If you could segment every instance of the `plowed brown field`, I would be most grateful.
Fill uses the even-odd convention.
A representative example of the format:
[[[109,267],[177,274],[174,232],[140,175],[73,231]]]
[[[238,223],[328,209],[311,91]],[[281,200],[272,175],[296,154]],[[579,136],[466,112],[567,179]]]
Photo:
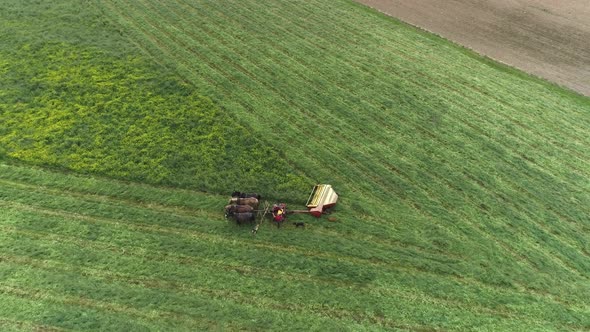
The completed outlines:
[[[494,59],[574,90],[590,97],[590,0],[446,0],[356,0],[411,24],[432,32]]]

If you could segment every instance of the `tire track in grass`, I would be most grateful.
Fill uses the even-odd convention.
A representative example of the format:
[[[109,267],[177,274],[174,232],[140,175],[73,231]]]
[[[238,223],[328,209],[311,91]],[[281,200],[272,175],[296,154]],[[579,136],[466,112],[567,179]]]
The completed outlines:
[[[102,270],[85,267],[83,268],[60,262],[17,256],[3,256],[0,264],[12,264],[16,266],[28,266],[32,268],[59,274],[74,272],[79,273],[83,276],[92,278],[102,282],[113,283],[122,283],[134,288],[144,288],[162,290],[173,292],[178,295],[194,295],[204,297],[211,297],[215,299],[227,299],[237,304],[244,304],[258,308],[273,308],[278,311],[296,312],[300,314],[320,316],[328,311],[330,317],[349,318],[367,315],[358,312],[342,309],[330,309],[316,305],[305,307],[286,301],[279,301],[275,299],[258,296],[254,297],[248,294],[225,289],[212,289],[174,281],[120,273],[106,270]],[[452,308],[461,311],[465,310],[473,314],[481,315],[498,316],[506,318],[515,318],[518,312],[506,306],[496,306],[466,303],[451,299],[431,296],[418,289],[403,290],[388,288],[379,287],[371,289],[370,293],[376,293],[389,298],[403,299],[407,302],[423,305],[431,305],[437,308]],[[105,308],[115,307],[115,311],[128,311],[123,308],[127,307],[138,312],[134,315],[147,315],[142,310],[123,304],[109,302],[97,301],[106,304]],[[162,312],[150,312],[149,318],[167,318],[171,312],[164,311]],[[369,319],[373,323],[379,322],[384,323],[378,318]],[[187,314],[173,312],[174,315],[182,316]],[[538,318],[528,317],[527,321],[533,321]],[[83,302],[91,302],[96,300],[87,299]],[[34,293],[46,292],[43,290],[39,290]],[[581,307],[575,310],[584,310]],[[334,286],[327,283],[326,286]],[[256,277],[257,273],[251,276]],[[12,285],[13,288],[19,285]],[[76,298],[70,295],[69,298]],[[320,280],[320,284],[325,282]]]
[[[217,204],[228,197],[214,194],[173,187],[149,185],[136,182],[123,181],[110,178],[93,176],[82,176],[56,170],[51,170],[29,165],[9,164],[0,162],[0,181],[4,181],[36,187],[57,190],[74,195],[103,197],[107,200],[128,202],[132,204],[152,204],[170,209],[178,208],[193,211],[199,211]]]
[[[39,324],[37,322],[31,321],[19,320],[3,318],[0,317],[0,328],[5,329],[9,329],[13,328],[20,331],[26,330],[31,331],[44,331],[53,332],[70,331],[74,331],[72,330],[54,326]]]
[[[194,328],[201,328],[205,325],[210,326],[215,326],[218,322],[201,317],[198,318],[192,315],[169,311],[155,310],[148,308],[144,310],[133,307],[112,302],[102,301],[86,297],[78,296],[64,295],[63,293],[51,291],[47,289],[37,289],[29,287],[20,287],[16,285],[4,284],[0,286],[0,294],[13,297],[32,300],[36,303],[45,303],[63,305],[67,307],[85,308],[99,311],[107,316],[113,313],[121,314],[127,316],[160,323],[167,322],[167,326],[177,326],[179,321]]]
[[[4,184],[30,192],[34,192],[49,196],[66,197],[87,202],[101,204],[105,203],[112,206],[131,207],[148,210],[152,212],[156,212],[173,216],[184,217],[193,219],[197,217],[206,217],[209,219],[217,219],[223,214],[223,206],[217,214],[208,209],[174,205],[168,205],[157,202],[150,202],[121,198],[113,196],[61,189],[54,189],[48,187],[2,179],[0,179],[0,184]]]

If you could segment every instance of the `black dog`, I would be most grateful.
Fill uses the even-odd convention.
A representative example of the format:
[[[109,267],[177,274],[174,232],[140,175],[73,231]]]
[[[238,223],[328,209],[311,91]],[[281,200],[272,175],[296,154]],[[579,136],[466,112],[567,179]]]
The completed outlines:
[[[305,227],[305,223],[303,222],[293,222],[293,224],[297,227]]]

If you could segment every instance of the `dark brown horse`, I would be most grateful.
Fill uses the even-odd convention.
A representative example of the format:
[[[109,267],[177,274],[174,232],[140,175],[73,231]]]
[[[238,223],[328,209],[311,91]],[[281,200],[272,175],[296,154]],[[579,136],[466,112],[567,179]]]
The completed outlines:
[[[243,198],[234,197],[230,199],[229,204],[234,205],[248,205],[254,208],[255,209],[258,207],[259,203],[258,199],[254,198],[255,197]]]
[[[240,213],[251,212],[255,211],[253,207],[248,205],[228,205],[226,206],[225,207],[225,218],[227,218],[231,216],[235,213]]]
[[[252,224],[255,220],[256,214],[252,212],[246,212],[244,213],[233,213],[233,217],[238,225],[245,224],[243,223],[248,223]]]

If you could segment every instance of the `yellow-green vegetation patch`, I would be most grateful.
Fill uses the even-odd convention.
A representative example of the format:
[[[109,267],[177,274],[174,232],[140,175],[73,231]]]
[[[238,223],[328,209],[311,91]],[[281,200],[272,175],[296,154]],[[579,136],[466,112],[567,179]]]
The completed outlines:
[[[94,172],[121,178],[194,187],[202,190],[227,191],[237,187],[256,188],[261,183],[278,191],[303,190],[308,186],[302,178],[293,175],[279,153],[271,149],[207,97],[201,95],[190,86],[148,64],[139,57],[129,56],[118,58],[96,49],[79,47],[66,43],[46,43],[32,47],[28,45],[21,47],[20,57],[1,55],[1,68],[5,74],[0,80],[1,85],[9,88],[2,90],[0,144],[2,154],[32,163],[56,166],[82,172]]]

